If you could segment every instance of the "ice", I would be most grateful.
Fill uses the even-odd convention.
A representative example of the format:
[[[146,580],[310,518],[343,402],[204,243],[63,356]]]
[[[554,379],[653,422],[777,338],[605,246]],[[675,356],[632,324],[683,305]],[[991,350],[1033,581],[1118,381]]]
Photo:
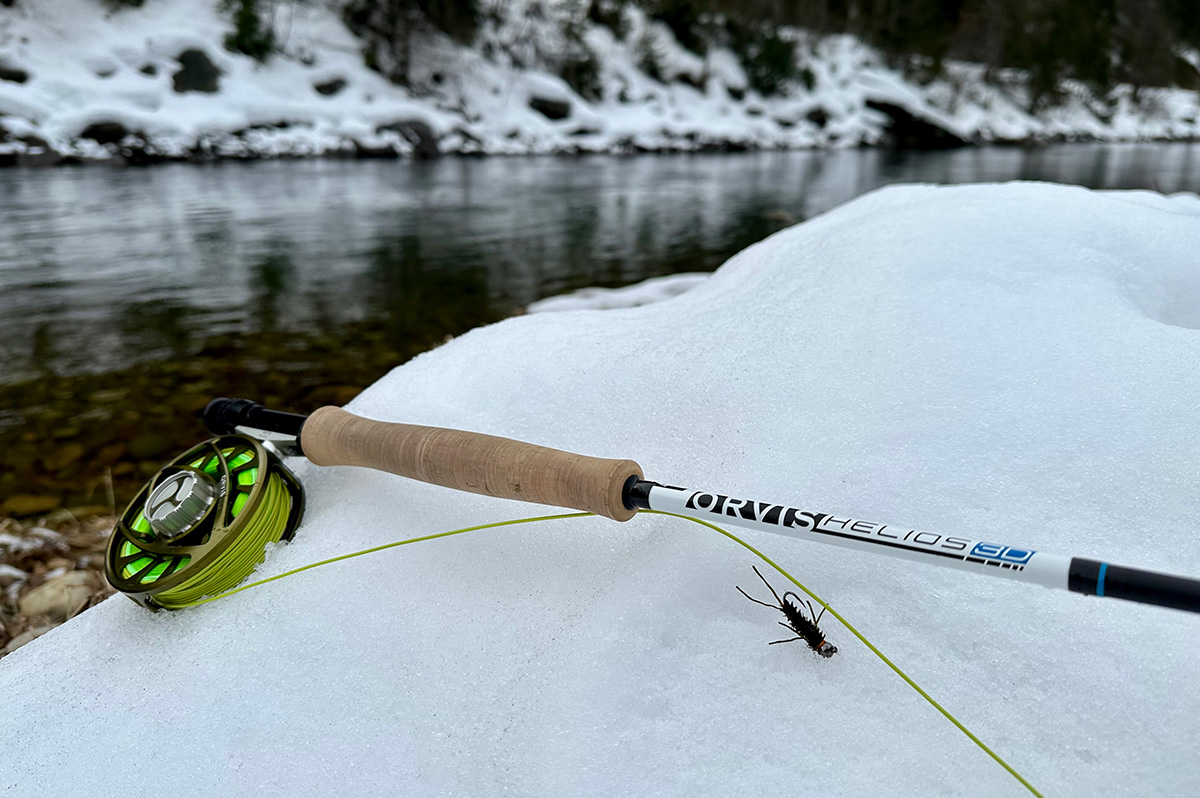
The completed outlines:
[[[1200,332],[1165,320],[1174,280],[1196,272],[1197,200],[1023,184],[885,188],[746,249],[684,295],[636,308],[530,314],[474,331],[395,369],[350,405],[366,417],[472,429],[599,456],[632,456],[653,480],[799,504],[935,531],[971,533],[1037,549],[1192,575],[1200,574],[1195,476],[1200,470]],[[672,518],[643,516],[623,525],[595,518],[512,527],[420,543],[310,571],[188,611],[152,614],[118,595],[0,660],[0,785],[14,795],[94,795],[98,785],[169,785],[173,795],[759,795],[1022,796],[1024,789],[836,623],[823,624],[840,654],[826,661],[798,645],[775,646],[777,617],[734,591],[755,586],[754,557],[713,532]],[[1194,689],[1200,620],[1181,612],[1051,590],[757,533],[745,537],[815,590],[1046,795],[1193,796],[1200,792],[1200,692]],[[372,471],[296,464],[307,490],[308,514],[293,543],[273,549],[259,576],[394,540],[550,510],[445,490]]]

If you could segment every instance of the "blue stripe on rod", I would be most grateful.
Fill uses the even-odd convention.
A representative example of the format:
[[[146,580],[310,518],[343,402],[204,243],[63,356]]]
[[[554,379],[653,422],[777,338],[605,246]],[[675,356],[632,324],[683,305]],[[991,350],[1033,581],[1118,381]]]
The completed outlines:
[[[1096,596],[1101,597],[1105,596],[1104,589],[1106,571],[1108,567],[1107,563],[1102,562],[1100,565],[1097,578]]]

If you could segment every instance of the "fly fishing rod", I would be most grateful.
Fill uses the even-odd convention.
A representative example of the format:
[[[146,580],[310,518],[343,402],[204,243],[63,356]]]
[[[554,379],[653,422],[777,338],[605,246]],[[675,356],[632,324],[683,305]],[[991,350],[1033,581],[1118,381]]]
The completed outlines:
[[[283,456],[302,455],[317,465],[367,467],[462,491],[579,510],[626,522],[642,508],[712,521],[1093,595],[1200,612],[1200,580],[1001,544],[958,535],[949,535],[649,481],[634,460],[594,458],[485,434],[364,419],[337,407],[323,407],[308,416],[271,410],[247,399],[213,399],[204,412],[204,424],[215,437],[177,457],[144,486],[117,522],[106,553],[106,574],[115,588],[147,607],[175,609],[225,590],[243,580],[263,558],[266,544],[292,538],[303,514],[303,487],[282,462]]]

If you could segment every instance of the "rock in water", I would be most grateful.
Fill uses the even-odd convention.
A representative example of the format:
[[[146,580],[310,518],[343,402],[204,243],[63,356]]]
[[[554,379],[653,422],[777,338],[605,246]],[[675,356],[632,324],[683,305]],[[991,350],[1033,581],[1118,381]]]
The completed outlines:
[[[27,516],[48,512],[57,508],[61,502],[57,496],[20,494],[7,498],[0,507],[0,513],[9,514],[15,516]]]

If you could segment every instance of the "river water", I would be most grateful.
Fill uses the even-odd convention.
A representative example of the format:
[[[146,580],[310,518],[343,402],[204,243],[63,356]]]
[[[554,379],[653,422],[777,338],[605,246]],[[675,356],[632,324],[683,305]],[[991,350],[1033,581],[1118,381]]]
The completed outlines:
[[[894,153],[877,150],[617,157],[453,159],[430,163],[313,160],[168,166],[150,169],[80,168],[0,171],[0,382],[115,369],[192,352],[217,334],[313,331],[335,334],[348,323],[360,322],[401,340],[432,324],[443,336],[516,311],[536,299],[588,285],[616,286],[672,272],[714,270],[725,258],[794,220],[802,220],[889,183],[1049,180],[1098,188],[1200,190],[1200,145],[1158,145],[1065,145],[1038,149],[986,148],[927,153]]]
[[[840,151],[727,154],[449,159],[432,162],[321,160],[159,166],[146,169],[91,167],[0,171],[0,450],[0,494],[60,492],[81,502],[84,482],[115,473],[119,488],[138,482],[153,462],[203,435],[193,416],[211,394],[241,392],[304,412],[322,403],[343,401],[394,365],[452,335],[518,312],[534,300],[590,285],[614,287],[669,273],[713,270],[734,253],[783,227],[891,183],[1048,180],[1097,188],[1200,192],[1200,144],[1069,145],[1031,149],[990,147],[938,152]]]

